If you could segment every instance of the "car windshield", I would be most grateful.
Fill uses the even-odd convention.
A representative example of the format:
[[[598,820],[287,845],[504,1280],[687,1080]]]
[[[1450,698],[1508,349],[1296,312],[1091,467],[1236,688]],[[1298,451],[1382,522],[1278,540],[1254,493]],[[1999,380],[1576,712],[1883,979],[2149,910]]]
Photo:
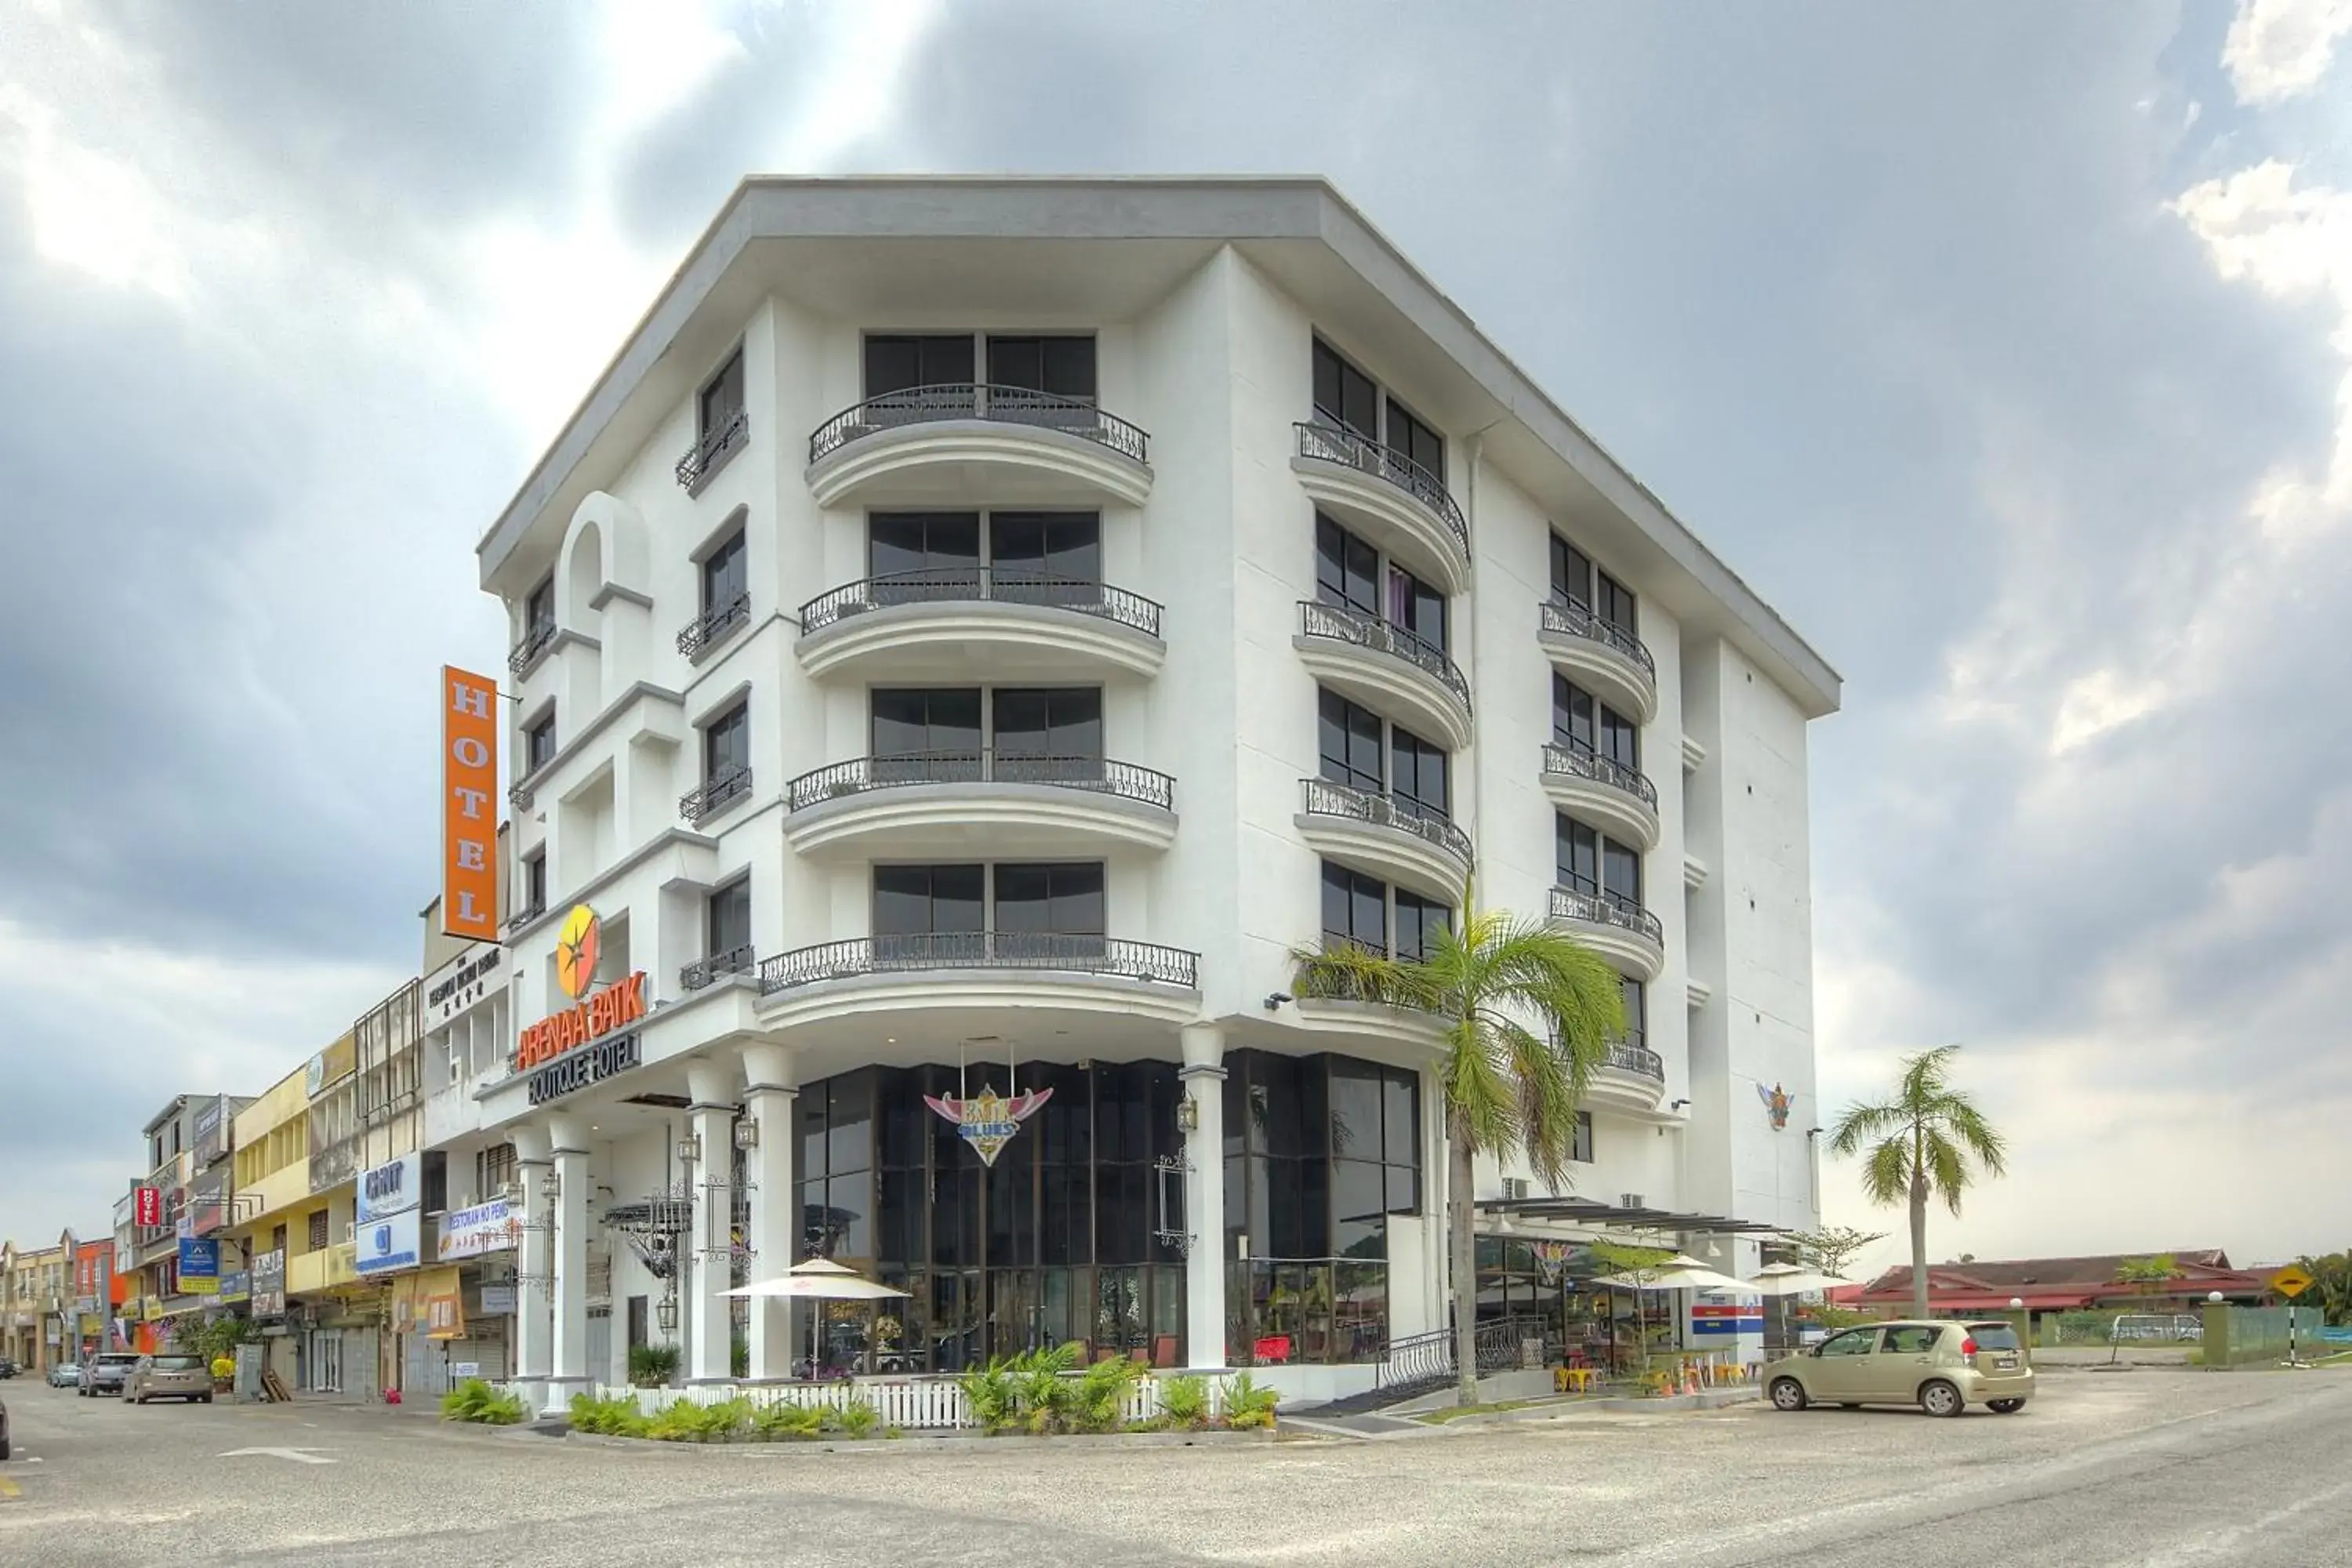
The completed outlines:
[[[1968,1324],[1968,1332],[1976,1342],[1980,1350],[2013,1352],[2020,1349],[2020,1343],[2013,1325],[2006,1322]]]
[[[175,1372],[196,1371],[204,1369],[206,1364],[200,1356],[173,1354],[158,1356],[154,1361],[154,1368],[159,1371]]]
[[[100,1355],[94,1364],[104,1366],[126,1367],[135,1364],[139,1357],[134,1354],[120,1353],[108,1353]]]

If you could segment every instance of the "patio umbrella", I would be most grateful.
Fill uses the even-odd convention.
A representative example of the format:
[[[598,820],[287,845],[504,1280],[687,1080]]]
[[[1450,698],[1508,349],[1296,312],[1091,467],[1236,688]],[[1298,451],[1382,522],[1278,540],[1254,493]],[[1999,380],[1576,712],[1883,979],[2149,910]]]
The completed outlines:
[[[871,1300],[909,1297],[908,1291],[870,1280],[831,1260],[820,1258],[806,1260],[782,1276],[730,1289],[722,1294],[734,1297],[825,1300]],[[810,1369],[814,1376],[817,1366],[817,1314],[812,1313]]]
[[[1759,1269],[1744,1288],[1750,1292],[1769,1297],[1789,1297],[1847,1286],[1853,1282],[1842,1278],[1813,1271],[1794,1264],[1774,1264]]]
[[[1697,1259],[1679,1253],[1653,1268],[1641,1271],[1639,1275],[1622,1275],[1605,1278],[1600,1282],[1618,1289],[1688,1289],[1707,1292],[1757,1293],[1751,1284],[1708,1268]]]

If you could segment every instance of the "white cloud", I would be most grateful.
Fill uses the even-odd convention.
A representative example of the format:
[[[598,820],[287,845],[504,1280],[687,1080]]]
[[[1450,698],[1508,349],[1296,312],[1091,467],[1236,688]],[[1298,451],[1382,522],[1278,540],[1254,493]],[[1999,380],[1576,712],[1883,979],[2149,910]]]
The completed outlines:
[[[2243,0],[2227,35],[2222,58],[2242,103],[2271,105],[2304,93],[2318,84],[2328,71],[2336,44],[2352,30],[2352,0]]]

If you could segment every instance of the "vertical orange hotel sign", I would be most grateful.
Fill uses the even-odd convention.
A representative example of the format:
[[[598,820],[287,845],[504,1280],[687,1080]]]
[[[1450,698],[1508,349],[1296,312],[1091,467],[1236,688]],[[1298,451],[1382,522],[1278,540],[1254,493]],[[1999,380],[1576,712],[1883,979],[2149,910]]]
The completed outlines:
[[[450,666],[442,669],[444,837],[443,930],[448,935],[497,941],[496,816],[492,807],[497,790],[498,693],[495,682]]]

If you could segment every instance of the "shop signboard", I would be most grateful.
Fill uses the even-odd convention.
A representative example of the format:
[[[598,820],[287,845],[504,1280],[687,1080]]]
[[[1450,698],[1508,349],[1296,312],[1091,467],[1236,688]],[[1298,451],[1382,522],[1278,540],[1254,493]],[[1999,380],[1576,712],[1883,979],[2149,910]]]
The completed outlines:
[[[282,1248],[275,1248],[253,1255],[250,1270],[251,1310],[256,1319],[284,1317],[286,1310],[286,1251]]]
[[[516,1310],[516,1287],[510,1284],[499,1285],[486,1284],[480,1288],[480,1311],[484,1317],[512,1316]]]
[[[459,1269],[452,1267],[435,1270],[418,1282],[427,1338],[454,1341],[466,1335]]]
[[[496,834],[497,754],[500,727],[497,683],[452,666],[441,670],[443,835],[444,878],[441,915],[444,934],[495,942],[498,938]]]
[[[219,1247],[217,1241],[208,1237],[184,1237],[179,1240],[177,1274],[180,1291],[187,1295],[215,1295],[218,1289]]]
[[[362,1277],[383,1274],[419,1266],[420,1229],[418,1210],[412,1208],[375,1222],[360,1224],[355,1226],[353,1268]]]
[[[197,1236],[206,1236],[226,1225],[228,1215],[227,1184],[229,1173],[224,1168],[205,1179],[190,1194],[188,1218],[190,1232]]]
[[[217,1300],[224,1304],[249,1300],[251,1293],[249,1270],[234,1270],[219,1276]]]
[[[1021,1124],[1044,1106],[1055,1091],[1051,1089],[1017,1092],[1008,1098],[999,1097],[992,1088],[984,1087],[979,1095],[967,1099],[947,1096],[924,1096],[925,1103],[943,1119],[956,1126],[959,1136],[969,1144],[985,1166],[992,1166],[994,1158],[1020,1130]]]
[[[1696,1296],[1691,1308],[1690,1330],[1695,1337],[1716,1337],[1762,1333],[1765,1327],[1761,1297],[1711,1291]]]
[[[520,1235],[520,1206],[502,1198],[445,1215],[439,1229],[437,1257],[446,1262],[513,1249],[519,1245]]]
[[[151,1228],[161,1226],[164,1223],[162,1188],[152,1185],[141,1185],[134,1189],[134,1222],[138,1226]]]
[[[225,1133],[225,1098],[215,1097],[199,1104],[193,1121],[194,1166],[201,1170],[218,1161],[224,1152]]]
[[[421,1192],[422,1155],[413,1152],[364,1172],[357,1181],[356,1223],[363,1227],[399,1213],[417,1208]]]
[[[489,995],[500,975],[504,950],[494,943],[477,943],[466,949],[424,981],[425,1013],[424,1027],[429,1031],[445,1026],[468,1008]]]

